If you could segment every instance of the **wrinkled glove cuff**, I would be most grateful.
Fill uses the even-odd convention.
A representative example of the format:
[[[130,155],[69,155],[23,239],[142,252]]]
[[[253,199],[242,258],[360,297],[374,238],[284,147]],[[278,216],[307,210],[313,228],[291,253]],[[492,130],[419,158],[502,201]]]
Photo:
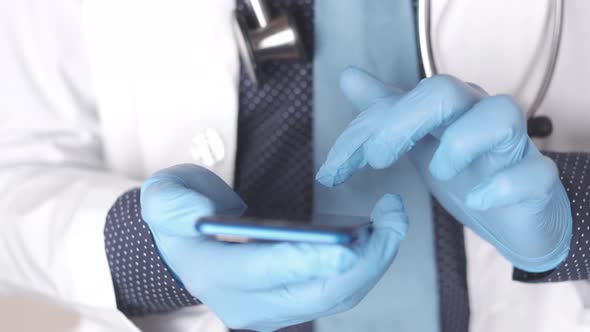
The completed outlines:
[[[540,273],[532,273],[515,269],[513,275],[514,280],[534,283],[590,279],[590,189],[590,168],[590,153],[552,153],[545,152],[544,154],[555,162],[559,170],[561,181],[566,190],[572,210],[573,232],[569,254],[565,260],[555,269]]]
[[[116,296],[118,309],[128,316],[137,316],[174,311],[183,307],[197,305],[201,302],[193,297],[174,277],[161,259],[149,228],[141,217],[140,208],[140,189],[133,189],[119,197],[107,214],[106,223],[104,231],[105,247]]]

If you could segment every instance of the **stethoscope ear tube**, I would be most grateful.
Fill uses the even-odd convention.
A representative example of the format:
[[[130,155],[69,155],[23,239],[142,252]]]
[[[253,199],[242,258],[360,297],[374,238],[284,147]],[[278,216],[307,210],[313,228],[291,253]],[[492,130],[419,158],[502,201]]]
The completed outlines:
[[[527,123],[529,136],[534,137],[541,138],[549,136],[552,132],[553,128],[550,118],[546,116],[535,116],[546,95],[552,80],[559,53],[561,38],[563,27],[563,18],[564,4],[563,0],[553,0],[554,23],[552,33],[550,58],[540,87],[530,107],[526,112],[528,119]],[[417,13],[419,45],[421,58],[425,77],[430,77],[438,73],[433,55],[431,33],[430,0],[418,0]]]
[[[418,0],[417,12],[419,48],[425,77],[430,77],[436,74],[437,72],[432,49],[430,19],[430,0]]]

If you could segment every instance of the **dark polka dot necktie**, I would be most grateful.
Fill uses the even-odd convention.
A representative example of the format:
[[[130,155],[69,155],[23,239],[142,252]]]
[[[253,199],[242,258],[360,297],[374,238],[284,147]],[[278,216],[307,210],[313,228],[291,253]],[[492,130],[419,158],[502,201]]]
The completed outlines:
[[[312,213],[313,176],[312,143],[313,86],[312,61],[292,62],[272,61],[262,65],[259,85],[255,86],[242,67],[240,76],[238,131],[235,181],[235,188],[251,209],[264,216],[287,215],[296,218],[305,218]],[[283,10],[295,17],[308,55],[313,49],[313,0],[274,0],[267,3],[272,14]],[[280,332],[309,332],[313,330],[311,322],[286,328]],[[238,0],[236,9],[244,15],[248,14],[243,0]]]
[[[235,181],[235,188],[250,208],[260,215],[274,215],[278,214],[304,218],[310,214],[312,209],[313,175],[312,150],[312,130],[313,90],[312,61],[302,62],[271,61],[262,66],[259,85],[256,87],[242,69],[240,80],[237,151]],[[310,0],[276,0],[267,2],[272,14],[282,10],[294,16],[309,54],[312,49],[313,33],[313,6]],[[237,10],[248,16],[244,1],[239,0]]]

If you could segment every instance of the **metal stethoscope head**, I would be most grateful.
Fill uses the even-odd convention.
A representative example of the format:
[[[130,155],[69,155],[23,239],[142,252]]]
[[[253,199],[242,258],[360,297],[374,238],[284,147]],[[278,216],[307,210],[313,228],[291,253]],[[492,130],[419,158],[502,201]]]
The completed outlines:
[[[530,107],[526,112],[528,119],[528,132],[531,137],[546,137],[550,135],[553,129],[551,120],[546,116],[535,116],[546,95],[554,73],[560,46],[563,23],[563,0],[554,0],[553,5],[554,24],[552,32],[550,50],[550,58],[542,80],[542,83]],[[425,76],[429,77],[438,73],[434,59],[431,38],[430,0],[418,0],[418,26],[420,50]]]
[[[305,58],[305,51],[297,25],[293,17],[286,13],[282,13],[272,18],[264,0],[246,0],[245,2],[251,14],[251,19],[236,11],[234,26],[242,63],[249,77],[256,86],[263,79],[261,76],[261,66],[266,62],[273,60],[286,60],[297,61]]]

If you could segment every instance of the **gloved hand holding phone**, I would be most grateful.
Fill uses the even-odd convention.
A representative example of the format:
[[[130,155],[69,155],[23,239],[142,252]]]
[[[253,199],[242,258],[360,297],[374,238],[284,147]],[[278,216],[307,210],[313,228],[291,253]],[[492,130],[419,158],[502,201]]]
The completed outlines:
[[[367,240],[351,248],[342,246],[299,243],[256,243],[236,244],[220,242],[201,236],[195,229],[195,221],[201,217],[223,212],[244,209],[246,204],[223,180],[207,170],[193,165],[179,165],[155,173],[143,184],[141,192],[141,213],[151,230],[161,256],[173,273],[189,292],[209,307],[230,328],[272,331],[350,309],[364,297],[390,266],[407,231],[408,221],[400,198],[395,195],[386,195],[377,204],[372,214],[373,231]]]
[[[390,87],[360,69],[352,67],[342,72],[341,83],[342,91],[361,112],[338,138],[317,175],[317,180],[328,187],[338,185],[367,165],[377,169],[387,168],[407,152],[436,198],[457,219],[493,245],[515,266],[526,271],[541,272],[555,268],[567,257],[572,233],[572,219],[569,201],[554,163],[540,153],[527,134],[525,115],[510,96],[490,96],[478,86],[463,82],[451,76],[441,75],[422,80],[414,89],[406,93]]]

